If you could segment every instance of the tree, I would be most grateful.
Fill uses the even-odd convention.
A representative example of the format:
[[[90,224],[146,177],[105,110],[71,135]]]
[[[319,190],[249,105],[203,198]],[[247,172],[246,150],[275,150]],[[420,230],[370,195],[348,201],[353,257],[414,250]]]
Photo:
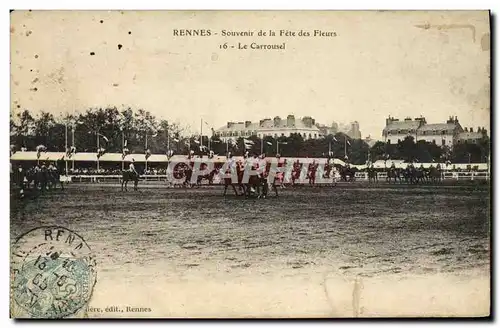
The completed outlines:
[[[377,141],[371,148],[370,151],[370,155],[371,159],[373,162],[379,160],[385,160],[386,156],[386,143],[385,143],[381,141]]]
[[[283,148],[283,151],[280,151],[282,156],[291,157],[295,157],[299,156],[300,151],[303,147],[304,143],[304,140],[301,134],[296,133],[292,133],[287,139],[287,144],[285,148]]]
[[[408,162],[412,162],[415,161],[416,157],[417,149],[414,139],[412,136],[408,136],[403,139],[403,140],[398,142],[397,146],[400,158]]]
[[[351,149],[349,158],[350,162],[357,165],[361,164],[365,164],[367,162],[369,149],[370,149],[367,143],[360,139],[356,139],[351,141]]]

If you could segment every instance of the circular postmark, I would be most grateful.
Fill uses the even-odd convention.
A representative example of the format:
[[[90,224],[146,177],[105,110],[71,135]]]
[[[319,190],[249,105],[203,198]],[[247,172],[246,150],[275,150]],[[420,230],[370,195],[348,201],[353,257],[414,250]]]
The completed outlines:
[[[96,280],[96,261],[89,246],[81,236],[66,228],[58,226],[48,226],[33,229],[25,233],[16,239],[11,248],[11,307],[14,317],[45,318],[64,318],[74,315],[83,309],[90,300]]]

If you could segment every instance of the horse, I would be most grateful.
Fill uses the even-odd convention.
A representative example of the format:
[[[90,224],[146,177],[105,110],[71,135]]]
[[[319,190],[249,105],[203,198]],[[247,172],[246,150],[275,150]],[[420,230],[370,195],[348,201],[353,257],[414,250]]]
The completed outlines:
[[[203,175],[198,175],[197,178],[196,185],[198,188],[200,187],[203,180],[207,180],[210,186],[211,184],[212,186],[215,175],[218,174],[219,170],[216,168],[215,168],[210,171],[210,172]],[[202,167],[199,168],[202,170],[202,171],[206,169],[206,165]]]
[[[127,187],[128,181],[133,181],[134,183],[134,191],[137,191],[138,189],[139,175],[135,172],[128,170],[123,170],[122,173],[121,188],[122,192],[125,188],[125,191],[128,191]]]
[[[370,167],[368,168],[367,169],[368,180],[370,184],[373,180],[374,183],[378,182],[378,174],[375,168],[371,167]]]
[[[345,166],[339,166],[339,173],[342,181],[347,182],[354,182],[355,180],[355,170],[356,169]]]
[[[64,184],[60,179],[60,175],[61,177],[59,170],[55,169],[51,170],[49,170],[48,173],[47,178],[48,176],[48,184],[49,190],[53,188],[56,189],[57,189],[57,185],[60,184],[61,188],[61,190],[64,190]]]
[[[431,167],[429,170],[429,178],[430,182],[435,183],[440,183],[442,178],[442,173],[440,168]]]
[[[397,181],[401,182],[401,173],[399,169],[392,167],[388,169],[387,174],[386,181],[391,184],[391,180],[394,179],[394,183],[398,182]]]
[[[225,173],[227,174],[224,178],[224,187],[223,196],[225,196],[229,185],[232,187],[236,195],[236,196],[245,195],[246,193],[246,188],[244,184],[242,183],[244,174],[244,170],[242,166],[240,164],[236,164],[235,168],[237,177],[237,182],[233,183],[231,176],[231,169],[228,169]],[[242,192],[240,195],[236,189],[237,185]]]
[[[268,182],[269,174],[269,170],[266,169],[262,174],[261,177],[261,183],[262,191],[259,196],[259,197],[266,198],[268,194],[269,190],[269,186],[270,184],[272,190],[274,190],[276,198],[277,196],[278,198],[278,184],[282,184],[283,173],[282,175],[281,172],[277,172],[273,179],[273,182],[269,184]]]
[[[265,180],[261,171],[258,174],[249,176],[248,181],[245,185],[245,189],[246,191],[245,195],[247,198],[251,196],[252,192],[252,190],[256,190],[254,192],[260,199],[261,195],[261,186],[262,188]],[[252,168],[254,171],[256,168],[254,165]]]

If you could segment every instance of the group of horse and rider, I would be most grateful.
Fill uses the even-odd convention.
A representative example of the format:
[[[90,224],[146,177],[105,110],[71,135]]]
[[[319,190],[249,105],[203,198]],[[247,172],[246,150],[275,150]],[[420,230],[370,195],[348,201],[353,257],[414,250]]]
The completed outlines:
[[[64,185],[61,179],[60,169],[58,169],[56,163],[49,163],[41,162],[27,169],[21,165],[13,167],[11,163],[10,171],[11,185],[18,191],[20,198],[24,197],[25,190],[30,190],[43,192],[48,190],[57,189],[58,185],[62,189],[64,189]]]
[[[411,162],[407,164],[404,168],[400,167],[396,167],[395,163],[393,162],[390,167],[386,169],[386,182],[414,184],[425,183],[438,183],[442,181],[443,170],[442,170],[440,162],[435,166],[431,164],[428,168],[425,168],[422,163],[418,168]],[[379,170],[375,169],[372,163],[367,166],[368,182],[378,182],[378,176]]]
[[[248,152],[241,158],[237,159],[229,152],[227,156],[227,163],[216,163],[212,170],[207,172],[207,164],[202,163],[199,169],[204,174],[198,174],[195,182],[191,181],[195,166],[191,155],[187,156],[187,161],[175,165],[171,176],[182,183],[172,184],[172,186],[189,187],[200,186],[205,179],[209,185],[213,184],[215,177],[225,168],[224,174],[221,179],[224,185],[223,195],[225,196],[229,187],[232,187],[236,195],[255,196],[259,198],[266,198],[271,188],[278,197],[278,187],[285,188],[285,184],[296,185],[305,169],[305,178],[311,186],[315,186],[318,173],[319,163],[313,160],[307,164],[302,163],[298,160],[288,167],[286,159],[281,160],[277,154],[278,166],[287,166],[287,172],[277,171],[273,180],[269,182],[270,164],[265,155],[254,153],[251,157]],[[13,168],[11,163],[11,182],[18,187],[21,197],[26,189],[43,191],[55,189],[59,186],[64,190],[64,185],[61,179],[61,172],[64,172],[63,163],[50,162],[41,162],[28,169],[21,166]],[[366,171],[369,183],[379,182],[379,172],[386,171],[386,183],[396,182],[412,184],[423,183],[433,183],[442,181],[442,171],[440,163],[425,169],[422,164],[418,168],[412,163],[408,163],[406,168],[396,167],[394,161],[390,167],[381,170],[373,167],[373,163],[367,163]],[[334,164],[329,157],[323,169],[322,178],[330,180],[334,186],[338,181],[351,182],[355,181],[357,168],[350,166],[348,162],[344,165]],[[135,166],[135,162],[133,158],[128,164],[126,169],[122,170],[121,189],[126,191],[129,180],[133,182],[134,190],[138,190],[138,183],[141,177]],[[244,181],[244,173],[250,167],[256,174],[251,175]],[[167,182],[170,183],[168,177],[167,173]]]

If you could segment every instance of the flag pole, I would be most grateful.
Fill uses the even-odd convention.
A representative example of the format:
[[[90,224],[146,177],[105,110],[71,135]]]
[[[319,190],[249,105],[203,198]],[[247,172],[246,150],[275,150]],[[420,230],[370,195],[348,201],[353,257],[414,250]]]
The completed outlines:
[[[346,135],[344,139],[345,143],[345,147],[344,145],[345,153],[345,159],[347,156],[347,138]]]
[[[121,164],[122,168],[122,172],[124,169],[124,157],[123,157],[125,145],[124,142],[124,132],[122,128],[122,166]]]
[[[68,120],[69,118],[67,116],[65,127],[65,148],[66,154],[67,156],[68,152]],[[67,177],[68,173],[68,164],[67,157],[66,155],[65,157],[65,174]]]
[[[72,146],[74,149],[75,145],[75,124],[73,124],[72,127]],[[74,157],[72,153],[72,170],[74,170]]]
[[[167,130],[166,128],[167,136],[167,151],[171,150],[170,149],[170,141],[169,137],[168,124],[167,126]]]
[[[264,153],[263,148],[263,136],[261,139],[261,154],[263,154]]]
[[[99,134],[97,131],[97,152],[99,156],[99,152],[100,147],[99,142]],[[99,171],[99,157],[97,159],[97,171]]]
[[[202,133],[203,129],[203,120],[201,117],[200,122],[200,149],[204,148],[203,147],[202,139],[203,131]]]

